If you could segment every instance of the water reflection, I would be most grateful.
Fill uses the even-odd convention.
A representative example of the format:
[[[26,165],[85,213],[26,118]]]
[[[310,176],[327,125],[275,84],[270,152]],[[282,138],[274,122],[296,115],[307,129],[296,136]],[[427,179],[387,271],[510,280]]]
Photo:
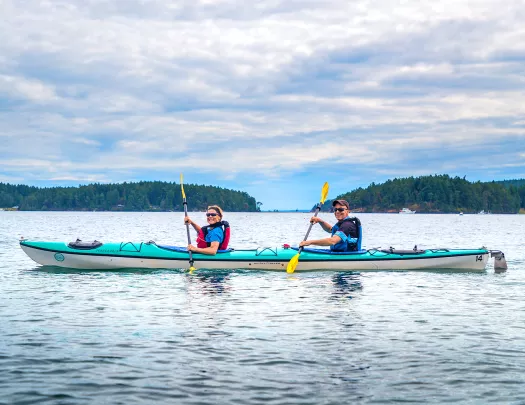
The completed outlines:
[[[174,269],[159,269],[137,268],[111,269],[103,269],[99,270],[95,269],[79,269],[47,265],[36,265],[30,268],[22,269],[22,271],[35,275],[36,274],[68,274],[99,275],[109,275],[116,274],[120,275],[151,274],[180,273],[182,270]]]
[[[229,292],[231,289],[229,282],[232,271],[227,270],[225,271],[201,271],[197,273],[186,273],[186,277],[190,287],[192,285],[197,286],[199,291],[205,294],[220,295]]]
[[[332,298],[338,298],[336,299],[345,298],[352,299],[355,295],[354,293],[363,289],[361,281],[361,277],[360,273],[335,273],[332,278],[333,288]]]

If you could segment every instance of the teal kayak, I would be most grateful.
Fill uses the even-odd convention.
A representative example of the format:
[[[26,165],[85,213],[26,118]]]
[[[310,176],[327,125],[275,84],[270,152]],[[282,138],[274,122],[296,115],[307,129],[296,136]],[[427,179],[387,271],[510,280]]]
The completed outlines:
[[[46,241],[37,241],[22,239],[20,243],[22,249],[30,258],[41,265],[64,267],[74,269],[111,270],[134,268],[157,269],[187,269],[189,265],[189,254],[185,247],[159,245],[152,241],[146,242],[117,242],[109,243],[76,241],[71,243]],[[485,248],[473,249],[447,249],[443,248],[419,250],[371,249],[345,253],[334,253],[324,249],[307,249],[302,251],[296,271],[328,270],[335,271],[418,270],[459,270],[484,271],[490,255],[504,261],[504,254],[499,251],[490,251]],[[274,247],[262,247],[255,249],[230,249],[226,251],[220,251],[215,255],[193,254],[194,266],[198,269],[246,269],[280,271],[286,271],[287,264],[297,252],[296,248]]]

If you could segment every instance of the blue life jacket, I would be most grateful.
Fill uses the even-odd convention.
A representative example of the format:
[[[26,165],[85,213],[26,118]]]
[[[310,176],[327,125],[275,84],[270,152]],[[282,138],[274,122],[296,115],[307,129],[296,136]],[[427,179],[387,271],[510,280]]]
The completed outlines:
[[[362,236],[362,230],[360,220],[356,217],[348,217],[340,222],[346,222],[348,221],[354,223],[356,231],[354,234],[348,235],[346,240],[342,240],[338,243],[329,247],[331,250],[337,252],[341,252],[361,250]],[[335,224],[332,228],[332,237],[340,229],[338,224]]]

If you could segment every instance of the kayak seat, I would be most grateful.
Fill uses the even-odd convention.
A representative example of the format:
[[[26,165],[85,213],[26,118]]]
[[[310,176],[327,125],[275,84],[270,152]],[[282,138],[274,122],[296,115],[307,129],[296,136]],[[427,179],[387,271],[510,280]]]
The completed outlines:
[[[332,255],[356,255],[363,254],[367,252],[367,250],[362,250],[343,252],[335,252],[328,249],[305,248],[304,249],[303,247],[303,252]],[[297,251],[300,248],[296,247],[292,247],[290,248]]]
[[[99,241],[95,240],[91,242],[83,242],[82,240],[78,239],[74,242],[69,242],[68,245],[69,248],[81,250],[88,250],[95,249],[103,245],[103,243]]]
[[[186,247],[175,246],[167,245],[155,245],[158,247],[162,249],[171,251],[183,253],[187,253],[188,251]],[[217,254],[223,253],[227,253],[232,251],[235,249],[230,248],[229,249],[223,250],[219,250],[218,249]]]

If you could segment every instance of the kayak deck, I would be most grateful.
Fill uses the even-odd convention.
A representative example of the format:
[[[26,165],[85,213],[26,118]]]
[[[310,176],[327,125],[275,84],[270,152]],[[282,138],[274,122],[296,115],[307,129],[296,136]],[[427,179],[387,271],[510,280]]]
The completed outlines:
[[[76,269],[111,270],[130,268],[188,269],[189,265],[189,253],[185,247],[158,245],[154,242],[129,242],[107,243],[96,242],[82,243],[72,243],[41,241],[20,240],[21,247],[28,256],[39,264],[57,266]],[[418,270],[461,270],[484,271],[491,251],[484,248],[474,249],[447,249],[443,248],[420,250],[373,249],[344,253],[334,253],[324,249],[306,249],[301,254],[296,271],[328,270],[335,271]],[[285,271],[288,263],[297,252],[296,248],[263,247],[255,249],[245,249],[221,251],[215,256],[193,253],[194,265],[197,269],[244,269]]]

